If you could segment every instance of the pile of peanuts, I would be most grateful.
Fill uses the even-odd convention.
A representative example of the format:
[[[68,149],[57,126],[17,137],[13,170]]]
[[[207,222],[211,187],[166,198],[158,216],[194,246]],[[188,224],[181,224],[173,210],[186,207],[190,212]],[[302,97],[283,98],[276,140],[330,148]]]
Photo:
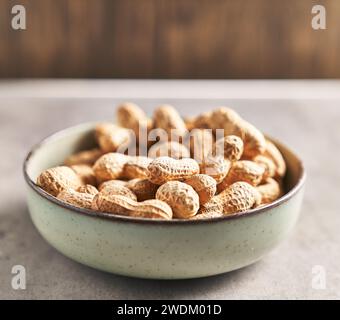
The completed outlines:
[[[283,157],[277,147],[270,141],[254,126],[240,117],[235,111],[227,107],[221,107],[189,119],[183,119],[173,106],[165,105],[156,108],[152,118],[148,117],[140,107],[132,103],[124,103],[117,107],[117,123],[98,123],[94,131],[98,147],[73,154],[65,160],[65,164],[43,171],[37,179],[37,185],[61,201],[83,208],[106,213],[127,216],[157,219],[205,219],[240,213],[273,202],[283,194],[282,181],[286,171],[286,165]],[[146,154],[141,153],[142,135],[146,135]],[[121,148],[134,146],[134,155]]]

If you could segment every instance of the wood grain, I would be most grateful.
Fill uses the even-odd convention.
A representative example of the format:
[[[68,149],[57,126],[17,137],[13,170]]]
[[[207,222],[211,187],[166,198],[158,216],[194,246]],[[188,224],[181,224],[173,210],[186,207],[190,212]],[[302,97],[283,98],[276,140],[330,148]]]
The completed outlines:
[[[0,0],[0,77],[96,77],[131,78],[334,78],[340,77],[340,39],[338,30],[340,29],[340,1],[328,0],[270,0],[170,0],[33,0],[20,2],[27,8],[27,31],[15,31],[10,28],[11,8],[18,1]],[[323,4],[327,10],[327,29],[316,31],[311,28],[311,9],[314,4]]]

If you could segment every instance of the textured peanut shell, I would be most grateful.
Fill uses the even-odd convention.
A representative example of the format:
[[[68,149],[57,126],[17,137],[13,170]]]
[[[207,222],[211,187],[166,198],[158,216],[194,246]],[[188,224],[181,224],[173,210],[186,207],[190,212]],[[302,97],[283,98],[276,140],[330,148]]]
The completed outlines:
[[[84,164],[80,164],[78,165],[72,165],[71,168],[80,178],[83,184],[97,185],[96,184],[96,177],[93,170],[92,166]]]
[[[69,166],[81,164],[93,165],[99,158],[99,157],[103,155],[103,151],[98,148],[94,148],[94,149],[82,151],[72,155],[65,159],[65,165]]]
[[[148,152],[148,157],[152,158],[156,158],[166,156],[176,159],[179,159],[186,158],[190,157],[190,153],[186,146],[176,141],[165,141],[161,142],[158,142],[152,146],[151,147]]]
[[[81,180],[77,174],[70,168],[66,166],[60,166],[51,168],[44,171],[38,176],[37,181],[37,185],[53,196],[57,196],[61,191],[69,189],[77,189],[83,184]]]
[[[233,135],[228,135],[223,138],[219,139],[215,144],[213,148],[213,151],[215,151],[217,155],[223,155],[225,159],[230,160],[228,161],[234,162],[240,160],[244,150],[244,145],[242,140],[240,137]]]
[[[107,153],[98,159],[94,165],[93,168],[96,178],[99,183],[109,180],[113,180],[121,178],[123,175],[123,170],[124,166],[130,157],[123,154],[117,153]]]
[[[172,218],[172,211],[169,205],[162,201],[153,199],[154,200],[147,200],[143,202],[137,202],[129,198],[119,195],[112,195],[110,196],[99,193],[95,196],[93,203],[93,208],[100,211],[109,213],[113,213],[119,215],[137,217],[156,219],[166,219],[168,220]]]
[[[126,186],[137,196],[137,200],[139,201],[143,201],[147,200],[154,199],[159,186],[153,183],[147,179],[138,179],[138,178],[129,181]]]
[[[179,114],[176,109],[169,105],[162,105],[155,110],[153,117],[154,123],[154,127],[162,129],[166,131],[170,139],[171,133],[176,137],[180,136],[184,137],[187,131],[186,125],[184,121]]]
[[[151,163],[152,159],[147,157],[141,156],[135,156],[137,157],[132,157],[128,160],[124,166],[123,175],[124,178],[127,179],[143,178],[147,178],[148,174],[148,170],[147,168],[150,163]]]
[[[206,203],[200,206],[200,208],[198,212],[195,216],[190,218],[191,219],[209,219],[223,216],[223,207],[222,203],[218,197],[216,195],[212,198]]]
[[[272,178],[267,178],[264,183],[258,186],[257,185],[257,189],[261,195],[262,201],[261,199],[261,204],[267,204],[272,202],[279,198],[282,194],[282,190],[279,183],[274,179]]]
[[[202,205],[206,203],[211,200],[211,198],[215,195],[216,191],[216,180],[213,178],[207,175],[203,174],[197,174],[183,181],[187,184],[188,184],[193,187],[193,188],[199,196],[200,205]]]
[[[103,182],[99,185],[98,190],[100,191],[107,186],[112,185],[122,186],[126,186],[127,185],[127,181],[121,180],[110,180]]]
[[[94,196],[93,194],[79,192],[72,189],[68,189],[60,192],[57,197],[60,200],[69,204],[82,208],[91,209]]]
[[[138,106],[133,103],[127,102],[118,106],[117,113],[117,121],[120,126],[129,129],[133,130],[137,138],[139,138],[140,132],[144,132],[146,134],[151,127],[151,123],[148,118],[144,111]]]
[[[265,139],[262,133],[254,126],[248,122],[244,120],[233,110],[229,108],[225,107],[220,107],[215,110],[211,113],[210,122],[210,127],[214,129],[224,129],[224,135],[234,135],[238,136],[243,140],[244,144],[244,154],[250,157],[253,157],[259,154],[262,154],[265,150]]]
[[[166,202],[172,209],[174,217],[179,218],[188,218],[194,216],[198,212],[199,208],[199,196],[191,186],[185,183],[177,181],[170,181],[160,186],[156,193],[156,199]]]
[[[80,192],[81,193],[85,193],[89,194],[96,195],[98,192],[97,188],[92,185],[88,184],[84,185],[83,185],[79,187],[76,191]]]
[[[100,192],[101,194],[110,196],[111,195],[119,195],[127,197],[135,201],[137,201],[137,197],[130,189],[125,186],[119,186],[116,184],[110,184],[112,185],[108,185],[100,190]]]
[[[233,214],[233,213],[242,212],[246,211],[255,207],[259,204],[260,200],[260,196],[258,191],[254,187],[249,184],[245,182],[236,182],[230,186],[218,195],[216,196],[221,202],[223,207],[223,211],[224,215]]]
[[[95,129],[95,134],[98,144],[103,152],[107,153],[108,152],[115,152],[120,146],[124,145],[128,145],[131,139],[131,134],[130,130],[115,125],[111,123],[99,123]]]
[[[160,157],[155,159],[149,164],[148,169],[148,178],[152,183],[157,184],[162,184],[168,181],[178,180],[181,181],[195,174],[199,173],[199,165],[195,160],[188,158],[178,160],[167,157]]]
[[[206,158],[205,158],[203,162],[200,165],[200,173],[208,175],[215,179],[217,183],[219,183],[225,178],[229,171],[231,166],[231,162],[228,160],[224,159],[224,157],[220,156],[210,156]]]
[[[212,145],[214,144],[214,137],[211,129],[197,129],[197,128],[190,131],[188,140],[190,144],[190,149],[191,157],[196,160],[200,165],[204,160],[210,154],[212,149]]]
[[[257,155],[257,156],[253,158],[253,161],[263,167],[264,169],[265,170],[263,175],[262,180],[266,180],[268,178],[275,176],[276,172],[276,167],[274,163],[269,157],[262,155]]]
[[[264,155],[270,158],[274,163],[276,167],[276,175],[274,176],[280,177],[284,177],[284,176],[286,172],[286,164],[284,159],[281,153],[274,143],[273,143],[268,140],[266,140],[266,149]]]
[[[264,168],[258,164],[252,161],[245,160],[241,160],[233,163],[231,168],[228,174],[218,186],[218,192],[220,192],[230,185],[236,182],[241,181],[246,182],[254,186],[258,185],[261,181],[264,173]]]

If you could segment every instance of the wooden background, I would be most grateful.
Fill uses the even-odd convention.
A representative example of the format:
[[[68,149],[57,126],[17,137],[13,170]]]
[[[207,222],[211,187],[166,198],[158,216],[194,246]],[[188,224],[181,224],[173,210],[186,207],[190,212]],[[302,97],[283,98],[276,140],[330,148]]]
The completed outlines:
[[[134,0],[23,0],[19,1],[0,0],[0,77],[95,77],[130,78],[330,78],[340,77],[340,0]],[[24,4],[27,12],[27,31],[15,31],[10,28],[11,7],[16,4]],[[327,10],[327,30],[314,31],[311,27],[311,9],[314,4],[323,4]]]

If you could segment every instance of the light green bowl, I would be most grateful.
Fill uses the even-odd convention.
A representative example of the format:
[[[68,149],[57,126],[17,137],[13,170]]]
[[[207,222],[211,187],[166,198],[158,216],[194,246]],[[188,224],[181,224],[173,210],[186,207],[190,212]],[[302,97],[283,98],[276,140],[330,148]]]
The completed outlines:
[[[288,171],[285,183],[287,191],[285,195],[276,201],[264,207],[239,214],[206,220],[156,220],[126,217],[103,213],[99,213],[66,204],[49,195],[35,184],[36,178],[42,170],[61,164],[68,155],[94,145],[93,130],[95,124],[88,123],[64,130],[49,137],[33,148],[25,160],[24,173],[27,184],[28,207],[34,224],[43,237],[55,248],[69,258],[94,268],[117,274],[143,278],[166,279],[177,279],[203,277],[223,273],[249,265],[259,260],[286,238],[298,219],[303,193],[305,174],[301,162],[288,148],[276,142],[287,162]]]

